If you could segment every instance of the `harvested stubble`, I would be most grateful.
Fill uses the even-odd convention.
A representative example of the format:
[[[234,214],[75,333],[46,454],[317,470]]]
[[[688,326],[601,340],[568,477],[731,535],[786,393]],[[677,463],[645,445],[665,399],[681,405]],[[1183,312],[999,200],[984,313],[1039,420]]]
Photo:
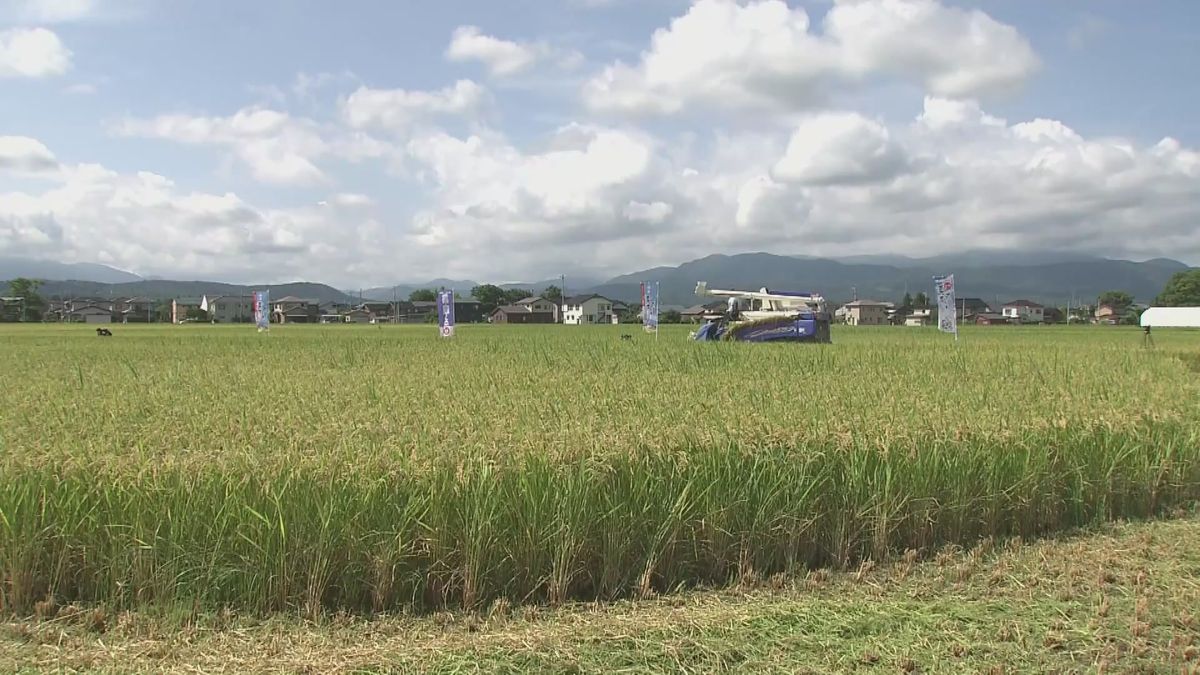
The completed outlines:
[[[1030,536],[1118,517],[1145,516],[1200,496],[1200,387],[1186,356],[1200,347],[1200,334],[1162,332],[1153,351],[1142,348],[1135,330],[1039,328],[968,331],[957,346],[930,330],[840,330],[831,346],[691,344],[680,330],[619,342],[619,328],[465,327],[454,340],[440,341],[431,328],[295,327],[258,336],[251,328],[121,328],[115,340],[98,341],[81,329],[16,327],[0,332],[0,462],[0,612],[28,613],[43,599],[97,601],[118,609],[161,604],[271,612],[484,606],[499,597],[519,602],[618,597],[821,566],[990,537]]]

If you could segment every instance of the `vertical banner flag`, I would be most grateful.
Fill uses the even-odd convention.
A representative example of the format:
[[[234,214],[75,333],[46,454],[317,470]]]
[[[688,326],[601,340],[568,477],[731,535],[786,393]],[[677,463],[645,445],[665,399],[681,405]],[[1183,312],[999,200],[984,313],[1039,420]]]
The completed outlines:
[[[253,292],[253,314],[255,323],[259,331],[269,330],[269,290]]]
[[[654,331],[657,335],[659,320],[658,291],[658,282],[652,283],[642,282],[642,289],[643,320],[644,328],[647,332]]]
[[[954,276],[952,274],[939,277],[934,277],[936,296],[938,308],[938,326],[940,331],[952,333],[957,337],[956,307],[954,281]]]
[[[454,328],[455,324],[453,291],[448,290],[438,292],[438,324],[441,337],[452,337],[454,334]]]

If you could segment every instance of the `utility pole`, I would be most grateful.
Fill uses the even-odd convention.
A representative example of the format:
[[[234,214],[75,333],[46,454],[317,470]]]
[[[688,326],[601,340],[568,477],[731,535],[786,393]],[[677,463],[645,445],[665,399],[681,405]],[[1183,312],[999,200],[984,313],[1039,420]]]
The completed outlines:
[[[567,297],[565,279],[565,274],[560,275],[560,299],[559,304],[561,308],[561,320],[564,325],[566,324],[566,301]]]

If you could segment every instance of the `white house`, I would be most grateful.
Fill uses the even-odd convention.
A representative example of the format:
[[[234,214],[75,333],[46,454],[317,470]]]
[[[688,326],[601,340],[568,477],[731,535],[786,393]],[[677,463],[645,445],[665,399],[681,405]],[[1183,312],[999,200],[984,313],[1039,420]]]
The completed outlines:
[[[932,321],[932,308],[928,307],[923,307],[919,308],[913,308],[908,315],[904,317],[904,325],[912,327],[915,326],[917,327],[930,325]]]
[[[564,324],[606,324],[611,323],[613,314],[613,301],[601,296],[593,294],[568,297],[564,301]]]
[[[1002,315],[1007,318],[1022,323],[1043,323],[1045,318],[1044,313],[1044,306],[1028,300],[1022,299],[1003,304]]]

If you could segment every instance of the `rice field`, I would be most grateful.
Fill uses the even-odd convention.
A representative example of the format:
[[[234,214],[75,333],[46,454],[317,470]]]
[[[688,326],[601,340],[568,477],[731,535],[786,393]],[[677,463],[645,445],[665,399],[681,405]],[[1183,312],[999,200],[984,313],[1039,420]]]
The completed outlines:
[[[1161,331],[1147,350],[1137,328],[966,328],[958,344],[930,329],[835,327],[832,345],[692,344],[682,327],[666,327],[657,340],[630,327],[462,326],[454,340],[440,340],[431,326],[278,327],[265,336],[243,326],[116,326],[114,338],[98,339],[87,326],[7,326],[0,336],[0,614],[31,614],[44,602],[97,602],[114,608],[173,607],[234,608],[246,612],[417,611],[445,608],[637,596],[874,559],[990,537],[1032,537],[1118,518],[1150,516],[1200,497],[1200,331]]]

